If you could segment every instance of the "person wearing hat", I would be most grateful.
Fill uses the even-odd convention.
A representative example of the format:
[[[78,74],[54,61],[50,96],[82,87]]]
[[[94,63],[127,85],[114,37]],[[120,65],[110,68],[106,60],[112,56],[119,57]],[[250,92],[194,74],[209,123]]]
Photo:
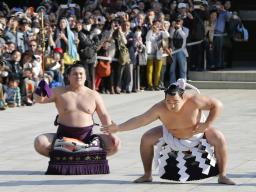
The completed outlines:
[[[12,16],[9,21],[8,23],[8,27],[6,28],[4,36],[5,40],[10,41],[16,44],[16,48],[22,53],[26,52],[25,51],[24,36],[24,34],[20,31],[19,31],[18,27],[19,23],[19,19],[17,17],[13,16]]]
[[[65,85],[63,84],[65,83],[61,82],[55,80],[55,75],[53,71],[46,71],[44,75],[44,80],[48,83],[50,88],[52,88],[61,87]]]
[[[37,35],[40,31],[40,24],[38,20],[33,20],[31,25],[31,29],[33,33]]]
[[[191,29],[192,25],[191,27],[191,24],[194,18],[192,14],[190,13],[189,8],[190,8],[188,4],[186,3],[178,3],[177,7],[177,11],[178,15],[177,13],[176,17],[178,16],[182,18],[183,20],[183,26],[189,29]]]
[[[30,38],[29,40],[30,32],[30,21],[29,23],[28,19],[24,18],[21,18],[19,22],[20,30],[20,31],[23,35],[23,43],[25,47],[25,51],[24,52],[29,49],[29,42]]]

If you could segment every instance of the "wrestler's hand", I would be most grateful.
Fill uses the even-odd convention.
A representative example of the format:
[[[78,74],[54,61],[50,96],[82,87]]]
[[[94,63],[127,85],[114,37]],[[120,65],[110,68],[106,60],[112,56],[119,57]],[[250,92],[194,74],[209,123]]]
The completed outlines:
[[[37,94],[33,94],[33,98],[34,98],[36,103],[43,103],[43,102],[45,99],[45,97]]]
[[[198,124],[193,131],[194,134],[200,133],[204,133],[205,131],[209,126],[207,123],[198,123]]]
[[[103,133],[115,133],[119,131],[119,129],[116,123],[112,122],[112,124],[110,125],[105,126],[100,129]]]

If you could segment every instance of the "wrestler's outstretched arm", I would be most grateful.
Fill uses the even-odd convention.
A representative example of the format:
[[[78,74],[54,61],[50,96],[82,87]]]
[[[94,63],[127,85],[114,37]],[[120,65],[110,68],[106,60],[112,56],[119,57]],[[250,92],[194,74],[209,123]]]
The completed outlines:
[[[40,104],[55,102],[55,97],[58,91],[58,88],[54,88],[56,89],[52,89],[52,90],[51,94],[52,93],[50,97],[40,95],[34,94],[35,102],[38,103],[42,103]]]
[[[126,131],[133,130],[151,123],[159,118],[158,107],[159,107],[159,103],[150,108],[149,110],[142,114],[132,118],[121,124],[117,125],[114,123],[113,123],[109,126],[102,127],[101,130],[102,132],[107,133],[115,133],[119,131]]]

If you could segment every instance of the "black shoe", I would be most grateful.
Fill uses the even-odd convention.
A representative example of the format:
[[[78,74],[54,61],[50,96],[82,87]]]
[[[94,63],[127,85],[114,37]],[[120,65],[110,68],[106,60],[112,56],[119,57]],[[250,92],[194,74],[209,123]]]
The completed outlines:
[[[211,71],[216,71],[216,67],[214,66],[212,66],[208,69]]]
[[[196,65],[195,67],[194,65],[190,67],[191,72],[192,71],[195,71],[196,69]]]
[[[202,68],[198,68],[197,67],[196,71],[200,72],[204,70]]]
[[[147,90],[150,91],[154,91],[153,87],[148,87]]]
[[[33,101],[31,99],[27,98],[26,102],[25,100],[23,104],[26,106],[32,106],[33,105]]]
[[[106,93],[105,90],[99,90],[98,92],[102,94],[105,94]]]
[[[158,86],[153,89],[156,91],[160,91],[162,89],[158,87]]]

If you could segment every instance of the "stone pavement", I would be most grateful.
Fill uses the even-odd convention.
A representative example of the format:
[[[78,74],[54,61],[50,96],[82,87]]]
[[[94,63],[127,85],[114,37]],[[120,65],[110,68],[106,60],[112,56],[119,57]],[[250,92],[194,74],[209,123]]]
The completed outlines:
[[[55,132],[56,129],[53,124],[56,112],[53,104],[37,105],[30,107],[24,107],[0,111],[0,144],[2,147],[0,157],[0,192],[36,192],[52,191],[65,192],[70,191],[75,192],[82,191],[99,192],[103,191],[108,192],[155,192],[170,191],[193,192],[256,192],[256,138],[256,123],[255,119],[256,113],[256,90],[216,90],[201,90],[202,94],[211,95],[221,100],[224,104],[224,110],[221,117],[216,121],[215,126],[221,130],[227,137],[229,158],[228,163],[228,175],[239,184],[235,186],[228,186],[216,184],[218,177],[182,184],[159,179],[156,169],[153,175],[154,179],[154,183],[142,184],[135,184],[131,182],[141,175],[143,171],[142,165],[140,161],[139,148],[140,138],[142,134],[152,126],[159,124],[159,122],[152,123],[151,125],[129,132],[122,132],[118,134],[122,141],[122,148],[116,155],[109,157],[109,161],[111,172],[109,175],[76,176],[54,176],[44,175],[48,162],[47,158],[39,156],[33,149],[33,140],[36,135],[46,132]],[[164,92],[145,92],[133,94],[109,95],[102,95],[110,114],[115,122],[119,123],[124,121],[147,110],[154,103],[164,98]],[[95,121],[99,122],[97,118],[95,114]]]

